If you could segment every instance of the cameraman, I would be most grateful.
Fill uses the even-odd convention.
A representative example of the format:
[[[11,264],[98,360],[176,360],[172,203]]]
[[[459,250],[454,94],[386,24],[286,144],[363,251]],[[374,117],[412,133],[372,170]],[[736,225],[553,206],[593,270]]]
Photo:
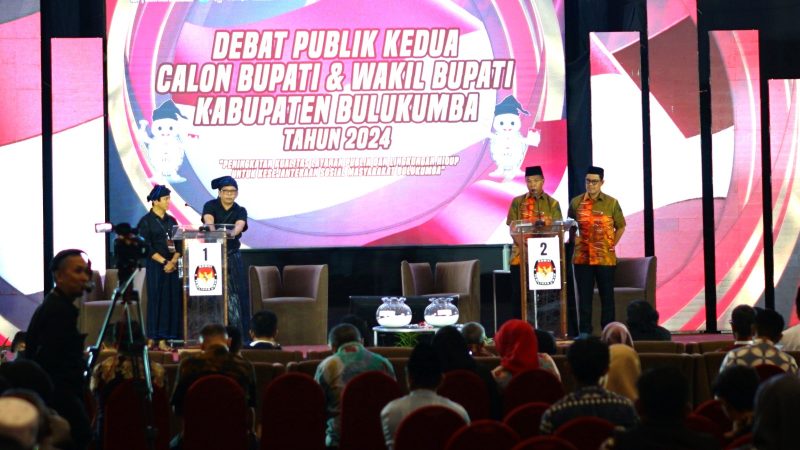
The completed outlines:
[[[147,197],[152,206],[150,212],[141,218],[137,226],[146,250],[146,285],[148,301],[146,325],[148,338],[158,341],[181,338],[181,286],[177,271],[178,261],[181,257],[176,242],[171,239],[171,230],[177,223],[176,219],[168,214],[171,190],[162,185],[156,185]],[[159,347],[164,348],[167,343],[159,341]]]

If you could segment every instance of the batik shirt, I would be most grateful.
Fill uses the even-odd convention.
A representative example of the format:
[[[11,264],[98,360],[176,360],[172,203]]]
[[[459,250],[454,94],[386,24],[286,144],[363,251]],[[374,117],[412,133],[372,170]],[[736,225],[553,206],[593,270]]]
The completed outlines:
[[[735,365],[740,365],[753,367],[764,364],[778,366],[785,372],[793,375],[798,373],[798,366],[795,360],[792,356],[777,348],[770,340],[762,338],[757,338],[752,345],[736,348],[728,352],[723,360],[720,368],[720,372],[726,368]]]
[[[568,215],[577,221],[580,234],[580,241],[575,247],[573,258],[573,264],[603,265],[608,266],[616,265],[616,255],[614,251],[615,230],[625,227],[626,222],[618,202],[615,198],[601,192],[595,200],[591,199],[586,193],[571,199]]]
[[[370,371],[381,371],[396,379],[393,366],[385,357],[369,351],[359,342],[349,342],[340,346],[336,352],[322,361],[317,368],[314,378],[321,386],[325,394],[328,417],[326,431],[326,447],[338,447],[339,440],[341,396],[345,386],[349,381],[359,374]]]
[[[514,198],[509,209],[507,220],[507,225],[511,225],[512,221],[523,220],[527,220],[534,222],[541,219],[548,226],[552,225],[553,221],[563,220],[559,202],[544,192],[538,197],[534,197],[529,193]],[[515,241],[512,248],[511,265],[520,265],[520,251]]]

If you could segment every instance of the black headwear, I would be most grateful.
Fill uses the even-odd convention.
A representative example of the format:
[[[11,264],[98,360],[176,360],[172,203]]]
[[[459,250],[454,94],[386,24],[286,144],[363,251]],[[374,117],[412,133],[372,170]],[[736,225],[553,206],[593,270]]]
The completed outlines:
[[[171,194],[171,190],[166,187],[162,185],[155,185],[147,197],[146,200],[151,202],[156,201],[165,196],[169,196]]]
[[[211,181],[211,189],[220,189],[226,186],[232,186],[238,189],[238,185],[235,179],[230,176],[224,176],[215,179]]]
[[[525,168],[525,177],[534,176],[538,175],[543,177],[543,172],[541,166],[530,166]]]
[[[587,174],[595,174],[599,176],[601,180],[604,178],[604,169],[600,167],[594,166],[590,166],[587,170]]]

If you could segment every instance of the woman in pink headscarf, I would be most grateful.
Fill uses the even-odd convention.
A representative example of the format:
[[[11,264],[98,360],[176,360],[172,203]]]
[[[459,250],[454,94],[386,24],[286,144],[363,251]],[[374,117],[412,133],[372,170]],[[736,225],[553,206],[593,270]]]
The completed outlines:
[[[512,377],[524,371],[539,368],[552,372],[560,381],[560,374],[553,360],[548,354],[538,353],[538,341],[533,328],[529,323],[518,319],[513,319],[503,324],[494,337],[496,348],[501,357],[500,365],[494,369],[492,373],[500,389],[504,389]]]
[[[632,337],[626,325],[620,322],[611,322],[606,325],[602,331],[601,336],[601,340],[605,343],[610,346],[614,344],[623,344],[633,348],[634,346]]]

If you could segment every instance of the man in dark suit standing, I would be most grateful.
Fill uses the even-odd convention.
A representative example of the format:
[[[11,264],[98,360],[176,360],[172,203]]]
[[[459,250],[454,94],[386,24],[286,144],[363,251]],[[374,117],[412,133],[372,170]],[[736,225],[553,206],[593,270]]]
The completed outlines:
[[[85,387],[84,381],[85,363],[83,352],[85,335],[80,334],[77,327],[79,309],[74,303],[87,289],[91,289],[91,263],[83,251],[74,249],[60,251],[51,261],[50,268],[55,280],[55,288],[48,293],[43,302],[34,313],[27,330],[27,338],[26,357],[38,363],[50,376],[54,384],[55,392],[51,406],[70,423],[72,437],[76,448],[83,449],[88,445],[91,436],[90,425],[83,400]]]

